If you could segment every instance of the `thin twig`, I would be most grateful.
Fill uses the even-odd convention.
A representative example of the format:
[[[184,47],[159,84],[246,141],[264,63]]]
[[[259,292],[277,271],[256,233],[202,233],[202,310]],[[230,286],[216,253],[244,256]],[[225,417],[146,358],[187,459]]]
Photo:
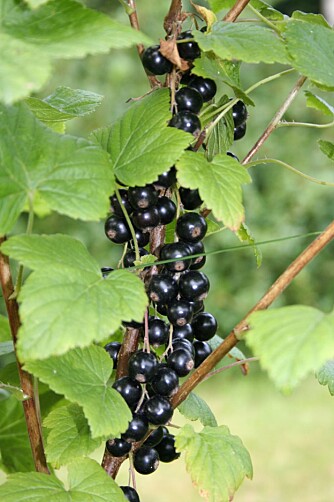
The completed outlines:
[[[223,20],[225,21],[234,22],[246,7],[250,0],[237,0],[235,4],[230,10],[224,17]]]
[[[260,359],[257,357],[252,357],[245,359],[236,361],[228,365],[222,367],[216,370],[210,372],[203,378],[202,382],[216,375],[234,367],[244,365],[248,363],[257,361]]]
[[[21,388],[24,394],[30,397],[22,402],[32,453],[36,471],[43,473],[49,474],[49,470],[47,464],[44,450],[41,426],[36,408],[34,396],[34,385],[32,376],[23,369],[16,355]],[[16,353],[17,332],[20,326],[19,309],[16,299],[12,297],[14,289],[9,263],[9,258],[0,252],[0,278],[3,295],[5,302],[12,336]],[[0,245],[7,239],[4,237],[0,237]]]

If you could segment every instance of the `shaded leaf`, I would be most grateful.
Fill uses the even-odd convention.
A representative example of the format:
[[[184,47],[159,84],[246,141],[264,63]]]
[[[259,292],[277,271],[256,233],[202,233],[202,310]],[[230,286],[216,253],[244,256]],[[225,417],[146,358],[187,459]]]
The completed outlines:
[[[270,20],[275,21],[280,21],[284,20],[285,16],[279,11],[275,9],[269,4],[266,2],[262,0],[251,0],[251,5],[260,12],[261,15]]]
[[[14,346],[12,341],[8,341],[4,342],[0,342],[0,356],[7,354],[13,353],[14,351]]]
[[[214,12],[216,12],[216,13],[223,9],[231,8],[235,3],[235,0],[208,0],[208,2]]]
[[[334,143],[324,140],[318,140],[318,143],[320,147],[320,149],[330,160],[334,160]]]
[[[6,384],[0,381],[0,389],[2,389],[13,395],[18,401],[23,401],[29,398],[29,396],[25,394],[21,388],[13,386],[9,384]]]
[[[8,318],[0,314],[0,342],[10,341],[11,339],[11,335],[9,325]]]
[[[206,145],[207,158],[210,162],[217,154],[225,154],[229,149],[233,143],[234,139],[234,123],[232,115],[232,108],[218,121],[210,133],[207,140]],[[218,108],[228,103],[229,99],[225,94],[215,106]]]
[[[309,91],[305,91],[305,95],[307,96],[306,103],[308,107],[314,108],[320,111],[326,115],[333,116],[334,114],[334,107],[328,103],[322,98],[316,95],[315,95]]]
[[[246,243],[251,245],[253,248],[254,255],[256,259],[257,267],[260,267],[262,263],[262,252],[260,248],[256,245],[256,242],[250,230],[245,223],[242,223],[236,234],[241,242],[246,242]]]
[[[331,395],[334,396],[334,360],[329,360],[317,371],[316,376],[318,380],[321,385],[328,385],[328,388]]]
[[[303,21],[307,22],[321,25],[331,29],[330,25],[328,23],[324,17],[320,14],[308,13],[297,10],[292,13],[292,19],[294,19]]]
[[[192,391],[188,396],[186,400],[181,403],[178,408],[179,412],[187,418],[193,421],[199,420],[204,426],[216,427],[217,423],[214,415],[207,403],[199,396]]]

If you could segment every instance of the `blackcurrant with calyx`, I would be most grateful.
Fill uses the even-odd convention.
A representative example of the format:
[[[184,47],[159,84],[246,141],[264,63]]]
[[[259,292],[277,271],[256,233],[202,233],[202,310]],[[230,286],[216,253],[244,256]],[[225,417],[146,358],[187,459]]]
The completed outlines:
[[[125,268],[131,267],[135,265],[136,258],[136,254],[135,250],[128,250],[125,254],[123,260],[123,264]],[[149,254],[149,252],[143,248],[139,248],[139,253],[140,257],[144,256]]]
[[[164,344],[167,342],[169,333],[169,328],[167,324],[161,319],[157,317],[150,317],[148,321],[148,336],[150,345],[154,346],[159,346]]]
[[[153,206],[157,203],[158,197],[158,193],[152,185],[147,185],[143,187],[130,187],[128,191],[128,199],[130,203],[134,210],[146,209],[147,208]]]
[[[149,422],[154,425],[163,425],[167,423],[172,418],[173,414],[173,409],[168,399],[160,395],[156,395],[147,400],[144,406],[144,412]]]
[[[218,326],[216,318],[211,314],[207,312],[201,312],[193,319],[192,326],[194,336],[197,340],[204,341],[210,340],[215,334]]]
[[[132,215],[132,220],[135,226],[140,229],[147,231],[159,225],[160,221],[158,209],[154,206],[144,209],[135,211]]]
[[[214,80],[197,76],[195,76],[189,81],[188,86],[193,88],[197,90],[201,95],[204,102],[210,101],[215,95],[217,91],[217,87],[214,81]]]
[[[176,373],[173,369],[163,365],[156,369],[155,373],[151,381],[151,386],[154,392],[157,394],[168,397],[172,396],[178,389],[179,385],[179,381],[178,377]]]
[[[175,101],[177,105],[177,110],[182,111],[187,110],[193,113],[198,114],[201,109],[203,105],[203,99],[200,93],[196,89],[189,87],[183,87],[176,92],[175,97]]]
[[[180,457],[180,453],[176,451],[175,446],[175,436],[171,434],[166,434],[161,441],[155,448],[158,453],[160,461],[163,462],[167,463],[172,461],[175,460]]]
[[[107,219],[105,223],[105,234],[113,243],[118,244],[123,244],[131,239],[131,233],[126,221],[123,217],[116,214],[111,214]]]
[[[159,457],[157,452],[155,449],[148,446],[142,446],[134,453],[133,464],[135,469],[138,473],[146,475],[154,472],[158,468],[159,464]]]
[[[129,486],[120,486],[121,490],[122,490],[124,495],[128,502],[140,502],[140,499],[138,494],[137,491],[133,488]]]
[[[199,195],[199,193],[198,189],[192,189],[181,187],[180,186],[179,192],[181,201],[184,208],[184,209],[189,210],[193,210],[201,206],[203,202]]]
[[[169,224],[170,223],[174,220],[176,213],[177,209],[175,204],[171,199],[166,196],[161,196],[158,200],[156,204],[156,207],[158,211],[160,220],[160,224],[165,225]]]
[[[207,223],[204,217],[197,213],[193,212],[189,212],[179,217],[176,224],[176,232],[180,239],[187,242],[195,243],[203,239],[207,231]]]
[[[172,168],[167,171],[163,172],[153,184],[158,187],[166,188],[170,187],[176,183],[176,170],[174,166]]]
[[[141,351],[139,351],[131,355],[128,365],[128,371],[130,378],[138,382],[143,383],[149,382],[152,378],[155,370],[157,366],[158,362],[155,354]]]
[[[122,438],[130,442],[134,442],[139,441],[144,438],[144,437],[148,431],[148,421],[143,413],[134,413],[132,419],[129,424],[128,429],[122,434]]]
[[[188,375],[190,371],[194,368],[194,360],[191,353],[187,350],[182,348],[178,348],[172,352],[167,358],[167,365],[174,370],[179,377],[182,377]]]
[[[245,136],[246,132],[246,122],[239,126],[234,128],[234,141],[236,141],[243,138]]]
[[[169,126],[194,134],[199,132],[201,129],[201,124],[199,119],[196,114],[188,111],[180,111],[173,116],[169,123]]]
[[[185,40],[185,42],[179,43],[177,45],[178,51],[181,58],[188,61],[191,61],[201,56],[201,51],[197,43],[192,40],[187,40],[193,38],[192,31],[186,31],[181,33],[177,38],[177,40]]]
[[[190,341],[191,342],[193,341],[194,337],[191,324],[186,324],[182,326],[173,326],[173,330],[172,337],[173,339],[178,338],[184,338]]]
[[[106,448],[111,455],[115,457],[122,457],[126,455],[130,452],[131,448],[131,443],[127,442],[125,439],[117,438],[113,438],[115,439],[111,439],[106,442]]]
[[[199,271],[195,270],[193,271],[189,271],[184,274],[180,277],[179,284],[179,291],[182,297],[188,300],[192,301],[203,300],[207,296],[210,286],[209,280],[206,275]]]
[[[108,353],[111,358],[112,358],[113,362],[113,368],[116,369],[117,369],[117,365],[118,355],[121,347],[121,343],[114,341],[115,342],[111,342],[105,345],[104,348]]]
[[[196,368],[211,354],[212,350],[210,346],[207,342],[203,341],[194,341],[193,346],[194,346],[195,356],[195,368]]]
[[[192,304],[188,301],[180,299],[181,300],[175,300],[168,305],[167,311],[167,315],[168,319],[173,325],[182,326],[191,322],[193,315],[193,309]]]
[[[163,274],[157,274],[152,277],[149,286],[149,296],[152,301],[156,303],[167,304],[174,300],[176,298],[178,291],[177,283],[173,277]]]
[[[119,193],[122,205],[125,209],[128,214],[132,213],[133,209],[131,205],[128,200],[128,194],[127,190],[123,189],[119,189]],[[123,217],[123,212],[120,204],[115,194],[109,197],[112,211],[116,214]]]
[[[132,410],[137,404],[142,394],[142,389],[140,384],[129,377],[128,376],[124,376],[115,381],[112,386],[115,390],[119,392],[126,402]]]
[[[159,45],[155,45],[147,48],[143,53],[142,57],[142,61],[144,68],[155,75],[162,75],[166,73],[171,73],[173,66],[173,64],[161,54]]]
[[[182,242],[173,242],[175,243],[166,244],[161,248],[160,255],[160,260],[175,260],[164,264],[166,269],[175,272],[181,272],[187,269],[191,264],[191,260],[187,260],[183,259],[191,254],[190,247],[186,243]]]
[[[234,123],[234,127],[237,127],[243,124],[247,120],[248,112],[247,114],[247,109],[243,101],[239,100],[232,108],[232,115]]]

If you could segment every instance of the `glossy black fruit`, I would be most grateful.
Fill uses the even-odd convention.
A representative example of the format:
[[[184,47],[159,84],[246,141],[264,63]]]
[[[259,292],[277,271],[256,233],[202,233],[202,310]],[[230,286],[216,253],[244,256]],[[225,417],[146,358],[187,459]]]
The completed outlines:
[[[246,132],[246,122],[239,126],[234,128],[234,140],[236,141],[243,138],[245,136]]]
[[[113,362],[113,368],[115,369],[117,368],[117,364],[118,356],[121,346],[121,343],[117,342],[110,342],[104,346],[104,348],[108,353],[111,358],[112,358]]]
[[[141,351],[139,351],[131,355],[128,365],[128,373],[131,379],[135,380],[141,383],[146,383],[150,381],[153,376],[155,370],[157,366],[158,362],[155,354]]]
[[[102,267],[101,270],[102,276],[105,280],[109,275],[114,269],[111,267]]]
[[[140,230],[135,228],[135,234],[138,245],[138,246],[142,248],[146,246],[149,242],[150,237],[149,233],[145,232],[143,232]],[[132,248],[134,248],[133,240],[130,240],[129,242],[129,246]]]
[[[128,250],[124,256],[123,261],[124,267],[126,268],[134,266],[134,263],[136,259],[136,255],[135,250],[130,250],[132,249]],[[149,254],[149,252],[143,248],[139,247],[139,254],[141,257]]]
[[[133,209],[131,205],[128,200],[128,194],[127,190],[123,189],[119,189],[119,193],[123,207],[125,208],[128,214],[132,213]],[[123,217],[123,212],[118,200],[115,194],[109,197],[112,211],[116,214]]]
[[[159,45],[155,45],[147,48],[144,52],[142,58],[142,62],[144,67],[150,72],[156,75],[162,75],[166,73],[170,73],[173,67],[172,63],[168,60],[160,53],[159,49]]]
[[[131,448],[131,443],[127,442],[125,439],[113,438],[115,439],[111,439],[106,442],[106,447],[108,451],[112,456],[117,457],[122,457],[126,455],[130,452]]]
[[[177,390],[179,385],[179,381],[178,377],[176,373],[173,369],[163,365],[156,369],[156,371],[151,381],[151,386],[154,392],[157,394],[168,397],[172,396]]]
[[[128,191],[128,199],[130,203],[134,210],[139,210],[148,208],[155,205],[158,199],[158,192],[154,189],[153,185],[147,185],[143,187],[130,187]]]
[[[163,425],[167,423],[172,417],[173,413],[173,409],[168,399],[162,396],[157,395],[152,397],[145,403],[144,408],[144,412],[149,422],[154,425]]]
[[[239,162],[239,159],[236,155],[229,151],[227,151],[226,154],[227,155],[233,158]]]
[[[180,457],[180,453],[177,452],[175,448],[175,436],[171,434],[166,434],[163,438],[161,442],[156,446],[156,451],[158,452],[160,461],[163,462],[167,463],[172,461],[175,460]]]
[[[149,296],[152,301],[159,304],[167,304],[174,300],[178,292],[177,282],[170,276],[163,274],[157,274],[152,277],[149,286]]]
[[[158,199],[156,206],[158,210],[160,220],[160,224],[165,225],[171,223],[174,219],[177,211],[175,203],[169,198],[167,196],[163,196]]]
[[[214,80],[197,76],[194,76],[187,85],[197,90],[201,95],[203,99],[204,102],[210,101],[215,95],[217,90],[217,87],[214,81]]]
[[[178,348],[172,352],[167,358],[167,365],[174,370],[179,377],[186,376],[194,367],[194,360],[191,353],[187,350],[182,348]]]
[[[178,43],[177,46],[180,57],[185,60],[191,61],[201,56],[201,51],[197,43],[194,41],[189,40],[181,43]],[[185,40],[194,38],[191,31],[184,31],[178,36],[177,40]]]
[[[211,339],[215,335],[218,326],[217,321],[213,315],[207,312],[201,312],[193,319],[192,326],[193,332],[196,339],[202,341],[207,341]]]
[[[169,127],[174,127],[193,134],[198,133],[201,129],[201,124],[199,118],[194,113],[187,111],[180,111],[173,116],[169,123]]]
[[[166,269],[175,272],[181,272],[189,268],[191,264],[191,260],[183,259],[191,254],[190,248],[186,243],[182,242],[175,242],[173,243],[167,244],[162,247],[160,253],[160,260],[176,260],[165,264],[164,265]]]
[[[191,324],[186,324],[182,326],[173,326],[173,332],[172,337],[173,339],[180,338],[184,338],[190,341],[191,342],[193,341],[194,337]]]
[[[176,170],[174,166],[171,169],[161,174],[158,178],[153,184],[158,187],[168,188],[172,186],[172,185],[176,183]]]
[[[194,190],[186,188],[180,187],[179,191],[182,204],[185,210],[192,210],[197,208],[200,207],[203,202],[199,195],[199,193],[198,189],[194,189]]]
[[[120,486],[121,490],[123,491],[124,495],[128,502],[140,502],[140,499],[138,494],[136,490],[133,488],[129,486]]]
[[[105,223],[105,234],[110,240],[116,244],[123,244],[131,239],[131,233],[129,228],[124,218],[116,214],[112,214],[112,215],[108,217]]]
[[[148,446],[142,446],[135,452],[133,462],[135,470],[139,473],[146,475],[154,472],[158,468],[159,464],[159,457],[157,452],[155,449]]]
[[[159,346],[164,344],[167,342],[169,333],[169,326],[161,319],[157,317],[150,317],[148,321],[148,333],[149,341],[150,345],[155,346]]]
[[[159,225],[160,223],[159,213],[155,205],[146,209],[134,211],[132,215],[132,221],[136,227],[142,230],[149,230]]]
[[[199,271],[195,270],[193,271],[189,271],[181,276],[179,282],[179,291],[182,297],[188,300],[193,301],[203,300],[206,297],[210,287],[209,281],[206,275]]]
[[[200,93],[196,89],[189,87],[183,87],[177,91],[175,95],[175,99],[177,106],[177,111],[182,111],[187,110],[193,113],[198,114],[201,109],[203,105],[203,99]]]
[[[239,100],[232,108],[232,115],[234,123],[234,127],[237,127],[243,124],[247,119],[248,113],[247,114],[247,109],[243,101]]]
[[[193,346],[194,346],[195,356],[195,368],[196,368],[211,354],[212,350],[210,346],[207,342],[203,341],[194,341]]]
[[[138,382],[133,380],[129,376],[124,376],[114,382],[112,386],[115,390],[119,392],[126,402],[132,410],[137,404],[142,394],[142,390],[141,386]]]
[[[168,429],[164,426],[159,426],[151,432],[147,439],[146,439],[144,444],[147,446],[155,447],[163,438],[168,432]]]
[[[203,255],[192,259],[191,264],[189,268],[192,270],[197,270],[201,268],[205,265],[206,261],[206,257],[207,256]],[[204,245],[202,241],[199,241],[195,243],[187,243],[190,248],[191,252],[191,255],[195,255],[203,253],[205,253]],[[195,315],[195,310],[194,313]]]
[[[129,423],[128,429],[122,434],[122,438],[128,440],[126,441],[132,442],[139,441],[144,438],[144,437],[148,431],[148,421],[143,413],[134,413],[132,419]]]
[[[168,305],[167,312],[167,316],[172,325],[183,326],[186,324],[191,322],[193,315],[193,309],[192,304],[188,301],[180,299],[181,300],[175,300]]]
[[[173,338],[172,340],[172,344],[173,350],[177,350],[181,348],[187,351],[193,356],[194,356],[194,350],[193,345],[191,341],[185,338]]]
[[[188,212],[178,218],[176,226],[176,231],[179,238],[186,242],[195,243],[203,239],[207,231],[207,223],[204,217],[197,213],[193,212]]]

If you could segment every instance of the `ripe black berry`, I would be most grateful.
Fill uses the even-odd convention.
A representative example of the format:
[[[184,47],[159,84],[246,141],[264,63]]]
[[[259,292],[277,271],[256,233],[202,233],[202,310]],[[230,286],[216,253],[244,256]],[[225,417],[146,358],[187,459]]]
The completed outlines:
[[[212,338],[215,334],[218,326],[215,317],[211,314],[207,312],[200,312],[194,319],[192,323],[192,327],[195,339],[202,341],[206,341]]]
[[[153,206],[157,203],[158,198],[158,194],[152,185],[147,185],[143,187],[130,187],[128,191],[128,199],[130,203],[134,210],[143,209]]]
[[[142,248],[146,246],[149,242],[150,237],[149,233],[145,232],[145,233],[138,229],[135,229],[135,234],[138,245],[138,246]],[[133,240],[131,240],[130,239],[129,244],[132,249],[134,247],[133,242]]]
[[[175,261],[164,264],[166,269],[175,272],[181,272],[187,269],[191,264],[191,260],[187,260],[181,259],[191,255],[190,248],[186,243],[182,242],[177,242],[173,243],[167,244],[161,248],[160,255],[160,260],[175,260]]]
[[[207,256],[203,255],[192,259],[191,264],[189,268],[192,270],[197,270],[201,268],[205,265],[206,261],[206,257]],[[191,255],[195,255],[200,254],[205,252],[204,245],[202,241],[199,241],[195,243],[187,243],[190,248],[191,252]]]
[[[195,356],[195,368],[196,368],[211,354],[212,350],[210,346],[207,342],[203,341],[195,341],[193,345],[194,346]]]
[[[159,49],[159,45],[155,45],[147,48],[144,52],[142,58],[142,62],[144,67],[150,72],[156,75],[162,75],[166,73],[170,73],[173,67],[172,63],[168,60],[160,53]]]
[[[186,188],[180,187],[179,191],[182,204],[185,210],[192,210],[198,208],[203,202],[199,195],[199,193],[198,189],[194,189],[194,190]]]
[[[227,155],[233,158],[239,162],[239,159],[236,155],[229,151],[227,151],[226,154]]]
[[[180,43],[178,43],[177,46],[180,57],[185,60],[191,61],[201,56],[201,51],[198,45],[195,41],[189,41],[191,40]],[[177,40],[185,40],[194,38],[191,31],[184,31],[178,36]]]
[[[111,439],[106,442],[106,447],[108,451],[112,456],[117,457],[122,457],[126,455],[130,452],[131,448],[131,443],[127,442],[125,439],[113,438],[115,439]]]
[[[128,200],[128,194],[127,190],[123,189],[119,189],[119,193],[123,207],[125,208],[128,214],[132,213],[133,209],[131,205]],[[116,214],[123,217],[123,212],[118,200],[115,194],[109,197],[112,211]]]
[[[160,224],[165,225],[172,222],[176,214],[176,206],[174,202],[169,198],[167,196],[163,196],[158,199],[156,206],[158,210],[160,220]]]
[[[177,390],[179,385],[179,381],[178,377],[176,373],[173,369],[166,366],[160,366],[156,370],[151,382],[152,390],[157,394],[168,397],[173,395]]]
[[[197,76],[194,76],[190,81],[188,84],[190,88],[191,87],[195,89],[200,93],[202,97],[204,102],[210,101],[215,95],[217,90],[217,88],[215,82],[211,79],[201,77]]]
[[[187,351],[193,356],[194,356],[194,350],[192,342],[188,339],[184,338],[173,338],[172,340],[172,344],[173,350],[177,350],[181,348]]]
[[[134,468],[138,473],[146,475],[154,472],[158,468],[159,462],[159,457],[157,452],[155,449],[148,446],[141,446],[134,455]]]
[[[109,275],[114,269],[111,267],[102,267],[101,270],[102,276],[105,280]]]
[[[175,371],[178,376],[182,377],[187,375],[194,367],[194,360],[191,353],[187,350],[182,348],[178,348],[172,352],[167,358],[167,365]]]
[[[243,101],[239,100],[232,108],[232,115],[234,123],[234,127],[237,127],[243,124],[247,119],[247,109]]]
[[[121,343],[117,342],[110,342],[104,346],[104,348],[108,353],[111,358],[112,358],[113,362],[113,368],[116,369],[117,367],[117,361],[119,352],[121,347]]]
[[[198,133],[201,129],[201,124],[199,118],[194,113],[187,111],[180,111],[172,117],[169,123],[169,127],[174,127],[193,134]]]
[[[177,452],[175,448],[175,436],[171,434],[166,434],[161,441],[156,447],[156,451],[158,452],[160,461],[168,463],[180,457],[180,453]]]
[[[169,328],[167,324],[161,319],[157,317],[150,317],[148,321],[148,331],[149,343],[153,346],[159,346],[164,344],[167,342],[169,333]]]
[[[164,172],[160,175],[159,174],[158,178],[153,184],[158,187],[167,188],[171,187],[172,185],[176,183],[176,170],[174,166],[172,166],[169,170]]]
[[[143,383],[149,382],[152,378],[155,370],[158,363],[155,354],[146,352],[139,351],[131,355],[128,365],[128,370],[130,378],[138,382]]]
[[[168,429],[164,426],[159,426],[151,432],[147,439],[145,441],[145,446],[149,446],[154,447],[163,439],[164,435],[168,434]]]
[[[129,486],[120,486],[121,490],[123,491],[124,495],[128,502],[140,502],[139,496],[136,490],[133,488]]]
[[[136,254],[134,250],[128,250],[124,256],[123,260],[123,264],[125,268],[126,268],[134,266],[134,262],[136,261]],[[149,254],[148,251],[143,248],[139,248],[139,254],[141,257]]]
[[[195,243],[203,239],[207,231],[207,223],[204,217],[197,213],[190,212],[185,214],[178,218],[176,226],[176,231],[178,236],[184,241],[192,243]]]
[[[193,113],[198,114],[201,109],[203,105],[203,99],[200,93],[196,89],[189,87],[183,87],[176,92],[175,99],[177,106],[178,111],[188,110]]]
[[[139,441],[144,438],[144,437],[148,431],[148,421],[143,413],[134,413],[132,419],[129,423],[128,428],[124,434],[122,434],[122,438],[128,440],[126,441],[132,442]]]
[[[145,403],[144,408],[144,412],[149,422],[154,425],[163,425],[167,423],[172,417],[173,413],[173,409],[168,399],[159,395],[157,395],[152,397]]]
[[[115,390],[119,392],[126,402],[130,408],[134,408],[138,403],[142,393],[142,389],[140,384],[127,376],[124,376],[114,382],[112,386]]]
[[[144,230],[148,230],[153,228],[159,225],[160,221],[159,217],[159,213],[155,205],[146,209],[140,210],[135,211],[132,215],[132,220],[135,226],[140,229]]]
[[[188,301],[180,299],[181,300],[175,300],[168,305],[167,312],[167,316],[172,325],[183,326],[186,324],[191,322],[193,315],[193,309],[191,303]]]
[[[173,332],[172,337],[173,339],[178,338],[184,338],[190,341],[191,342],[193,341],[194,337],[191,324],[186,324],[182,326],[173,326]]]
[[[234,128],[234,139],[235,141],[241,139],[245,136],[246,132],[246,122],[239,126]]]
[[[206,275],[199,271],[195,270],[193,271],[189,271],[181,276],[179,282],[179,291],[182,297],[188,300],[193,301],[202,300],[206,297],[209,290],[210,284],[208,279]]]
[[[163,304],[167,304],[171,302],[176,296],[178,291],[177,283],[171,276],[161,274],[157,274],[152,277],[149,286],[149,296],[153,302]]]
[[[116,214],[112,214],[112,215],[108,217],[105,223],[105,234],[110,240],[116,244],[123,244],[131,239],[131,235],[130,230],[124,218]]]

